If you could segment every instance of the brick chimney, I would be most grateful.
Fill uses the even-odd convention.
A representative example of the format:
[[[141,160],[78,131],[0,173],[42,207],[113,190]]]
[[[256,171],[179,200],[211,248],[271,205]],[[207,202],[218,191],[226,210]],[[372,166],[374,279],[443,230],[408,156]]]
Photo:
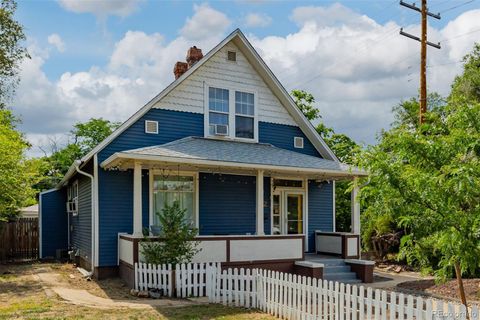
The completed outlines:
[[[177,79],[182,75],[188,70],[188,64],[185,62],[181,62],[179,61],[175,63],[173,73],[174,71],[175,79]]]
[[[188,64],[188,68],[192,67],[194,64],[203,58],[203,54],[201,49],[197,48],[198,47],[194,46],[190,48],[189,49],[187,52],[186,60]]]

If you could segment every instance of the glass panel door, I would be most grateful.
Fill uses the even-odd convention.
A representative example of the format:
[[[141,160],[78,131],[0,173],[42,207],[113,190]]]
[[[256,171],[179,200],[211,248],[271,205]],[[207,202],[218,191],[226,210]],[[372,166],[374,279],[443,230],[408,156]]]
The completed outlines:
[[[273,226],[272,230],[272,234],[277,235],[282,234],[283,232],[282,221],[281,200],[281,194],[274,194],[273,197],[272,206],[273,210],[272,215],[272,222]]]
[[[303,194],[295,193],[286,193],[286,206],[287,228],[287,234],[303,234]]]

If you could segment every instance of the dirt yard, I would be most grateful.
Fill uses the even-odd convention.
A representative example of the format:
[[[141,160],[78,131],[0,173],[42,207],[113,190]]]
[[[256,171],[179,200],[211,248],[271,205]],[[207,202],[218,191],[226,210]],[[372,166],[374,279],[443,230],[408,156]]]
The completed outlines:
[[[163,305],[145,306],[144,302],[148,300],[130,296],[128,288],[118,279],[99,281],[88,281],[70,264],[49,264],[39,263],[31,265],[16,265],[0,266],[0,319],[227,319],[275,319],[257,311],[238,308],[230,308],[219,305],[192,302],[183,300]],[[135,308],[123,307],[97,307],[87,306],[62,299],[55,291],[57,284],[69,290],[83,290],[101,300],[105,299],[139,304]],[[56,284],[52,287],[37,276],[42,273],[57,276]],[[163,303],[159,299],[154,302]]]
[[[435,282],[432,278],[428,280],[423,280],[409,281],[398,284],[396,288],[402,289],[413,290],[431,295],[442,297],[449,299],[459,300],[457,281],[454,279],[442,284],[435,284]],[[465,279],[463,280],[465,291],[466,291],[467,301],[474,304],[480,304],[480,279]]]

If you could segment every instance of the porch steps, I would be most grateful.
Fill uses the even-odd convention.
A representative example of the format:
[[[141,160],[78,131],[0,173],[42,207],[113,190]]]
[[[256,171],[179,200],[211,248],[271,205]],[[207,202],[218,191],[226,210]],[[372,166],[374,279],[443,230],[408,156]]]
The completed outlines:
[[[324,264],[324,271],[323,275],[325,280],[332,281],[336,281],[348,284],[352,284],[361,283],[361,279],[357,279],[356,273],[351,271],[351,267],[345,263],[343,259],[335,258],[315,258],[313,259],[309,259],[309,261],[320,263]]]

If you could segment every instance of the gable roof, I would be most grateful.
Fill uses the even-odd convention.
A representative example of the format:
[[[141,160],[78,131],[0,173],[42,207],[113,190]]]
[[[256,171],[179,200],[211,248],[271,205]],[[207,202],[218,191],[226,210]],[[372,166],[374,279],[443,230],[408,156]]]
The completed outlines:
[[[255,143],[215,139],[199,137],[187,137],[164,144],[117,152],[101,163],[102,168],[114,167],[128,160],[143,160],[159,161],[167,163],[187,163],[192,165],[238,167],[245,169],[272,169],[299,172],[308,172],[312,174],[323,174],[328,173],[346,177],[359,175],[364,176],[365,172],[354,167],[338,162],[279,148],[267,143]]]
[[[79,160],[81,163],[85,163],[97,153],[102,150],[111,142],[151,109],[157,103],[199,68],[224,46],[231,41],[235,43],[272,91],[287,110],[305,135],[311,142],[323,158],[334,161],[339,162],[339,160],[318,133],[312,124],[297,107],[294,101],[283,86],[250,43],[240,29],[236,29],[222,41],[211,50],[199,61],[190,68],[181,76],[175,80],[128,119],[110,135],[87,154]],[[59,186],[64,185],[75,171],[75,167],[73,163],[67,173],[59,184]]]

